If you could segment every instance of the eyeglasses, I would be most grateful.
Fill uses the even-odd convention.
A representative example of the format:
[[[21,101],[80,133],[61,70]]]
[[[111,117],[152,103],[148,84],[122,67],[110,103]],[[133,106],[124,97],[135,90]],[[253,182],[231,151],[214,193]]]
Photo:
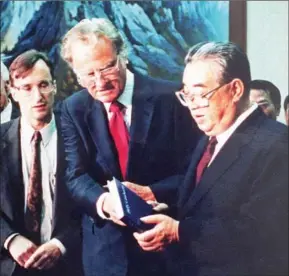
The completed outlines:
[[[89,84],[93,83],[97,77],[99,78],[101,77],[105,79],[108,79],[115,75],[119,70],[119,57],[118,55],[113,65],[110,66],[100,70],[94,69],[90,71],[87,73],[75,72],[78,78]]]
[[[44,94],[48,94],[53,92],[54,90],[55,92],[55,83],[52,81],[45,81],[47,80],[40,82],[37,86],[39,93],[43,95]],[[16,89],[20,92],[21,92],[24,97],[30,97],[33,95],[34,87],[34,86],[33,86],[29,84],[18,87],[13,87]]]
[[[195,93],[190,93],[186,91],[185,90],[184,88],[179,91],[176,91],[175,93],[178,99],[181,103],[184,106],[188,107],[192,102],[197,100],[199,104],[200,104],[203,106],[207,106],[209,105],[209,101],[213,93],[215,93],[217,90],[230,83],[229,81],[229,83],[225,83],[207,92],[199,94]]]

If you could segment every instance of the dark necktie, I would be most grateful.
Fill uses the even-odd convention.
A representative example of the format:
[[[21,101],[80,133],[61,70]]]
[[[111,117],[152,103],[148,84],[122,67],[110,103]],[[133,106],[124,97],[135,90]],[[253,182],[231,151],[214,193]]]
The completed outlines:
[[[40,228],[41,224],[42,202],[42,177],[41,168],[40,149],[41,135],[39,131],[36,131],[33,136],[32,141],[32,155],[29,182],[27,197],[27,205],[25,219],[27,228],[31,235],[31,239],[36,243],[40,243]]]
[[[112,112],[112,116],[109,121],[109,124],[110,132],[114,141],[117,150],[119,163],[122,175],[125,180],[125,177],[128,158],[129,144],[129,135],[127,127],[124,120],[122,111],[123,107],[123,105],[118,102],[115,102],[111,103],[109,111]]]
[[[202,176],[210,161],[213,155],[215,149],[216,143],[217,145],[217,140],[215,136],[212,136],[208,143],[206,148],[198,164],[196,171],[196,184],[197,186]]]

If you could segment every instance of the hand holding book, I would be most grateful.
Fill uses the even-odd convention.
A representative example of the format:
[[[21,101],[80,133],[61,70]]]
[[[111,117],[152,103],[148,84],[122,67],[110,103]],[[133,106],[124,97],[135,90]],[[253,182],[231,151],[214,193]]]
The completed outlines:
[[[131,182],[125,181],[127,182],[122,182],[123,184],[124,185],[135,193],[145,201],[147,201],[156,202],[156,199],[150,187],[148,186],[142,186]]]
[[[155,213],[154,208],[161,210],[168,207],[164,204],[160,204],[155,201],[150,201],[151,205],[144,200],[140,197],[133,191],[117,179],[113,178],[113,180],[108,182],[108,186],[109,190],[114,202],[115,210],[114,210],[116,218],[126,224],[133,229],[139,231],[139,232],[153,228],[154,224],[146,224],[141,221],[141,218]],[[138,189],[139,191],[142,189]]]

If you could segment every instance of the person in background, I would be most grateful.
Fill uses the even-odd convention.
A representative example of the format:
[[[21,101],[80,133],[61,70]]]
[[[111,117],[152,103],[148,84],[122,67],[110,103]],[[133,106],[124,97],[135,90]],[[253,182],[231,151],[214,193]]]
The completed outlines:
[[[286,125],[289,126],[289,98],[288,94],[285,98],[284,103],[284,107],[285,117]]]
[[[210,42],[205,44],[197,45],[190,49],[185,59],[185,68],[183,76],[183,88],[176,94],[182,104],[187,107],[198,126],[205,134],[193,153],[190,166],[185,177],[183,184],[179,186],[179,193],[175,195],[178,202],[178,214],[177,219],[161,214],[152,215],[142,218],[143,222],[156,225],[151,229],[142,233],[134,233],[134,236],[144,251],[164,251],[171,255],[171,275],[193,275],[197,276],[214,275],[288,275],[288,128],[276,121],[269,119],[255,103],[251,103],[249,98],[251,77],[249,61],[245,53],[235,43]]]
[[[10,96],[9,85],[9,73],[7,68],[3,62],[1,60],[0,89],[0,122],[1,124],[6,122],[12,119],[17,118],[20,114],[19,110],[15,103],[13,101]]]
[[[271,82],[264,80],[258,80],[260,79],[251,81],[250,86],[250,101],[255,102],[260,106],[265,114],[271,118],[276,120],[280,113],[281,105],[281,95],[279,89]]]
[[[200,136],[200,132],[192,122],[189,113],[176,99],[173,92],[180,86],[170,82],[157,80],[130,71],[127,67],[127,56],[124,42],[120,34],[109,20],[98,18],[79,22],[64,36],[62,44],[62,56],[75,72],[79,82],[85,89],[72,95],[63,102],[62,121],[62,129],[68,166],[66,173],[67,185],[73,199],[84,212],[83,225],[83,262],[86,275],[111,276],[116,275],[121,276],[166,275],[162,262],[162,255],[143,252],[134,239],[131,230],[115,224],[114,203],[105,186],[112,177],[141,184],[148,185],[147,192],[153,189],[159,202],[169,200],[166,196],[170,190],[177,191],[177,186],[174,181],[160,181],[166,178],[182,175],[188,166],[188,159]]]
[[[0,245],[1,249],[0,262],[1,276],[69,276],[73,275],[82,276],[81,259],[81,242],[79,217],[75,211],[64,182],[64,173],[65,165],[63,143],[59,128],[60,114],[54,114],[52,108],[56,89],[52,65],[45,54],[34,50],[29,50],[18,56],[12,63],[9,69],[12,95],[19,104],[21,112],[20,117],[1,125],[1,206],[0,210],[1,218]]]

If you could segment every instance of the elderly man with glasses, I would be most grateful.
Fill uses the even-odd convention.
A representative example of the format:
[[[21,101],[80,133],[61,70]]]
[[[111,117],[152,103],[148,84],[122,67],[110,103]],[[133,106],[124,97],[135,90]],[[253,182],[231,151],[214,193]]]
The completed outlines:
[[[81,248],[80,223],[79,217],[75,211],[64,182],[64,170],[65,166],[63,141],[59,130],[60,126],[60,115],[53,112],[53,105],[56,88],[54,77],[53,67],[46,54],[31,49],[18,56],[11,64],[9,70],[11,82],[11,91],[15,101],[19,103],[21,114],[20,118],[15,119],[1,125],[1,166],[0,170],[1,182],[1,199],[0,206],[1,224],[0,239],[1,243],[0,264],[1,276],[67,276],[73,275],[78,276],[82,275],[80,248]]]
[[[268,118],[257,105],[250,103],[249,94],[251,77],[249,62],[244,52],[236,44],[211,42],[204,44],[200,44],[190,49],[185,59],[186,65],[183,76],[184,88],[176,94],[182,104],[187,107],[198,126],[205,134],[193,154],[191,163],[177,197],[178,204],[177,209],[178,213],[177,220],[165,215],[157,214],[142,218],[143,222],[156,225],[151,229],[142,233],[134,233],[135,238],[144,251],[162,251],[166,249],[171,258],[170,264],[173,275],[192,275],[196,276],[215,275],[288,275],[288,129],[282,124]]]
[[[9,72],[7,68],[3,62],[1,60],[0,79],[0,123],[2,124],[12,119],[17,118],[20,114],[19,110],[15,103],[14,103],[10,94],[9,83]]]
[[[65,35],[62,44],[62,55],[75,72],[79,82],[85,89],[71,96],[63,102],[62,130],[65,143],[68,166],[67,173],[67,185],[72,197],[85,214],[83,220],[83,262],[86,275],[111,276],[143,276],[166,275],[160,254],[143,252],[132,236],[132,230],[115,224],[113,200],[105,188],[107,181],[115,177],[122,180],[148,185],[148,189],[141,186],[134,185],[148,195],[154,190],[155,197],[150,200],[171,201],[167,196],[171,190],[176,191],[178,182],[172,181],[163,181],[154,185],[151,184],[167,178],[176,178],[184,173],[188,165],[188,159],[197,142],[200,132],[192,122],[188,111],[177,100],[174,94],[177,86],[171,82],[160,81],[132,72],[127,68],[127,57],[124,42],[120,34],[109,20],[103,19],[82,20]]]

